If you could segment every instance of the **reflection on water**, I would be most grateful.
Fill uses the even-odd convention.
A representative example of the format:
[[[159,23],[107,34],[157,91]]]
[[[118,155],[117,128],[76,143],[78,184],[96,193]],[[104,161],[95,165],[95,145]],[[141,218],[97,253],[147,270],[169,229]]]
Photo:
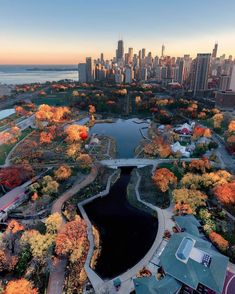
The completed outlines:
[[[91,203],[86,205],[85,209],[91,222],[97,226],[101,236],[102,247],[101,254],[97,262],[95,271],[103,278],[112,278],[124,272],[128,269],[132,267],[142,259],[154,242],[157,232],[158,226],[157,219],[146,213],[131,206],[127,200],[126,195],[127,187],[130,177],[131,168],[122,168],[121,178],[114,184],[107,196],[97,199]]]
[[[90,133],[93,134],[95,133],[105,135],[112,137],[116,140],[117,146],[117,158],[130,158],[134,157],[134,150],[138,145],[141,139],[143,139],[142,134],[141,136],[140,128],[143,128],[142,130],[144,135],[147,135],[147,128],[144,128],[148,126],[148,122],[142,123],[135,123],[135,121],[139,122],[139,119],[119,119],[113,123],[104,123],[96,124],[91,128]]]

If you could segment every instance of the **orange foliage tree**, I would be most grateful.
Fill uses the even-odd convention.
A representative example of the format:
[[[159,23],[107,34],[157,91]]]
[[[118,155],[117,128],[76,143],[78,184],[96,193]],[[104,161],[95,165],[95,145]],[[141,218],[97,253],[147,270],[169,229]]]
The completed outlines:
[[[55,176],[57,180],[64,180],[70,177],[72,173],[72,172],[70,167],[66,165],[63,165],[59,167],[54,173]]]
[[[92,157],[91,159],[90,155],[86,154],[82,154],[76,159],[78,162],[79,166],[81,169],[85,169],[86,170],[91,168],[92,164]]]
[[[11,281],[9,282],[5,290],[4,294],[38,294],[38,290],[35,288],[33,286],[29,281],[23,278],[20,278],[22,279]]]
[[[154,138],[153,142],[146,145],[145,144],[144,151],[145,153],[151,156],[160,156],[161,158],[165,158],[169,156],[172,152],[170,145],[165,142],[161,136],[156,136],[158,137]]]
[[[15,256],[10,255],[7,251],[0,249],[0,272],[5,271],[12,271],[15,267],[18,261],[18,258]]]
[[[235,181],[234,181],[230,183],[224,183],[226,184],[219,185],[214,188],[214,193],[218,200],[222,203],[227,205],[230,204],[232,205],[235,204]]]
[[[24,226],[17,221],[13,219],[14,220],[11,220],[8,224],[6,231],[6,232],[10,232],[15,233],[19,231],[23,231],[24,230]]]
[[[209,171],[211,168],[211,164],[209,159],[205,157],[204,158],[197,160],[192,160],[189,165],[189,169],[192,171],[194,171],[204,173],[207,171]]]
[[[213,244],[214,244],[222,251],[226,251],[228,249],[229,245],[228,241],[224,239],[221,235],[213,231],[211,231],[209,235],[209,237]]]
[[[152,178],[156,186],[160,191],[165,192],[169,189],[169,186],[175,186],[177,183],[177,179],[176,177],[169,169],[165,168],[160,168],[155,171],[153,176]]]
[[[68,256],[71,262],[75,262],[80,259],[86,246],[87,246],[87,240],[86,225],[84,221],[78,216],[77,215],[75,220],[67,223],[64,226],[59,232],[56,238],[56,247],[55,249],[57,254],[60,255]]]
[[[67,136],[66,140],[71,143],[80,141],[85,140],[88,138],[88,128],[86,126],[78,125],[71,125],[66,128],[65,132],[67,135]]]
[[[38,110],[35,114],[36,119],[40,121],[57,122],[62,122],[65,120],[65,116],[71,113],[68,107],[60,107],[50,106],[45,104],[41,104],[43,105],[40,105]]]
[[[43,144],[47,144],[51,143],[54,137],[53,136],[51,133],[45,132],[44,131],[40,133],[40,143]]]
[[[233,120],[229,123],[228,127],[228,131],[231,132],[235,132],[235,120]]]
[[[223,120],[223,114],[221,113],[217,113],[211,118],[213,119],[214,127],[215,128],[220,128],[221,126],[221,124]]]

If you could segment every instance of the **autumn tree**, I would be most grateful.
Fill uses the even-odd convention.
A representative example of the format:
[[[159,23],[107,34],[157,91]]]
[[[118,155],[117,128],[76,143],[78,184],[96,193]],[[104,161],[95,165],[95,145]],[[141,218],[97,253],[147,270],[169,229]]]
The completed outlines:
[[[0,272],[7,271],[9,272],[13,270],[15,267],[18,261],[18,260],[17,256],[13,256],[7,251],[0,248]]]
[[[66,115],[70,114],[70,111],[68,107],[60,107],[50,106],[45,104],[41,104],[43,105],[40,105],[38,110],[35,114],[36,120],[40,121],[55,122],[55,123],[62,122],[65,120]]]
[[[22,246],[29,246],[32,255],[38,262],[43,264],[47,260],[44,260],[48,257],[53,246],[54,245],[55,237],[53,234],[47,233],[44,235],[39,232],[35,230],[29,230],[24,232],[20,240]]]
[[[73,144],[69,144],[66,151],[67,156],[72,158],[75,159],[79,156],[81,150],[81,146],[80,143],[71,143]]]
[[[232,180],[232,175],[228,172],[225,170],[219,170],[217,171],[208,173],[204,173],[201,177],[201,185],[205,188],[212,188],[218,185],[226,184]]]
[[[189,169],[192,171],[196,172],[205,173],[205,172],[210,170],[211,168],[211,164],[209,159],[205,157],[204,158],[196,160],[192,160],[189,165]]]
[[[221,251],[226,251],[228,249],[229,245],[228,241],[224,239],[221,235],[213,231],[209,234],[209,237],[212,243],[216,245]]]
[[[82,154],[76,159],[78,163],[80,168],[85,170],[89,170],[91,168],[92,164],[92,157],[91,159],[90,155],[86,154]]]
[[[167,158],[172,152],[170,145],[168,143],[164,142],[164,139],[160,136],[156,136],[151,143],[148,144],[144,146],[144,152],[149,155],[152,156],[158,156],[162,158]]]
[[[212,118],[214,126],[214,128],[221,128],[221,124],[223,120],[223,118],[224,118],[222,113],[216,113]]]
[[[229,123],[228,128],[228,130],[230,133],[235,132],[235,120],[233,120]]]
[[[234,181],[230,183],[220,184],[222,185],[217,185],[214,189],[214,193],[218,200],[222,203],[226,205],[234,205],[235,203],[235,181]]]
[[[56,179],[61,181],[64,180],[68,179],[71,176],[72,172],[70,167],[66,165],[63,165],[59,167],[54,173]]]
[[[56,234],[60,228],[63,222],[63,220],[60,214],[57,212],[52,214],[47,218],[45,222],[46,228],[48,233],[52,234]]]
[[[40,133],[40,143],[43,144],[50,144],[52,141],[54,137],[53,136],[51,133],[45,132],[44,131]]]
[[[91,121],[94,121],[95,120],[94,115],[94,114],[96,111],[96,110],[95,106],[91,105],[89,105],[89,112],[91,119]]]
[[[47,175],[48,176],[44,176],[42,182],[42,190],[41,190],[43,194],[47,194],[50,195],[58,192],[59,184],[54,180],[53,179],[51,176]]]
[[[23,278],[22,278],[18,280],[10,281],[7,285],[4,294],[38,294],[38,290],[35,288],[33,286],[29,281]]]
[[[23,231],[24,230],[24,226],[17,221],[13,219],[8,223],[7,229],[6,227],[6,232],[18,233],[16,232],[21,231]]]
[[[160,168],[155,171],[153,176],[152,177],[153,180],[157,188],[162,192],[166,192],[169,188],[171,186],[175,186],[177,183],[177,179],[176,177],[169,169],[165,168]]]
[[[82,255],[85,248],[87,240],[86,226],[84,220],[82,220],[78,215],[75,220],[67,223],[64,226],[59,232],[56,238],[56,247],[55,249],[57,254],[60,255],[68,256],[71,262],[75,262],[80,259]]]
[[[188,205],[193,214],[197,213],[196,212],[196,209],[201,206],[205,206],[207,197],[205,194],[200,191],[196,190],[192,190],[184,188],[179,188],[181,189],[176,189],[172,192],[174,203],[175,201],[175,210],[178,214],[179,210],[179,205]]]
[[[71,143],[82,141],[86,140],[88,137],[88,128],[86,126],[78,125],[71,125],[66,128],[65,132],[67,136],[66,140]]]

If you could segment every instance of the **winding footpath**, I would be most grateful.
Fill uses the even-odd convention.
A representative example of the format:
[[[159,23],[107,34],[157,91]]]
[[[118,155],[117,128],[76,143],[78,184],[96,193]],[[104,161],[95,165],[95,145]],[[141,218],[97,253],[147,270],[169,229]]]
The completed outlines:
[[[64,225],[66,222],[62,215],[62,211],[61,211],[63,204],[82,189],[94,181],[98,173],[98,168],[95,166],[93,166],[91,171],[89,175],[87,175],[81,182],[81,179],[78,179],[71,188],[61,195],[54,203],[52,207],[52,211],[51,212],[52,214],[57,212],[62,216]],[[53,269],[50,274],[49,279],[47,290],[47,294],[62,294],[63,292],[64,283],[65,275],[65,271],[67,263],[67,259],[65,258],[59,258],[55,265]]]

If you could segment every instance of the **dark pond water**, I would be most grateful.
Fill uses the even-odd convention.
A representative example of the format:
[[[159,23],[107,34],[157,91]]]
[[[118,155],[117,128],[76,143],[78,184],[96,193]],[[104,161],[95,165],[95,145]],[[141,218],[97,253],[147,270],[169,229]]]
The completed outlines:
[[[109,195],[102,198],[99,198],[85,206],[85,209],[90,220],[98,229],[101,235],[102,247],[101,256],[99,257],[96,269],[97,274],[104,278],[112,278],[124,272],[136,264],[147,252],[153,243],[157,233],[158,225],[157,220],[150,215],[130,205],[126,197],[126,189],[130,179],[130,173],[133,168],[122,168],[121,178],[114,184],[110,191]]]
[[[134,119],[119,119],[113,123],[105,123],[95,124],[90,130],[90,135],[95,133],[105,135],[112,137],[116,140],[117,146],[117,158],[130,158],[134,157],[134,150],[138,145],[141,139],[143,138],[140,132],[140,128],[146,128],[141,130],[145,136],[147,132],[148,123],[144,123],[138,124],[134,121],[140,121],[136,118]]]

